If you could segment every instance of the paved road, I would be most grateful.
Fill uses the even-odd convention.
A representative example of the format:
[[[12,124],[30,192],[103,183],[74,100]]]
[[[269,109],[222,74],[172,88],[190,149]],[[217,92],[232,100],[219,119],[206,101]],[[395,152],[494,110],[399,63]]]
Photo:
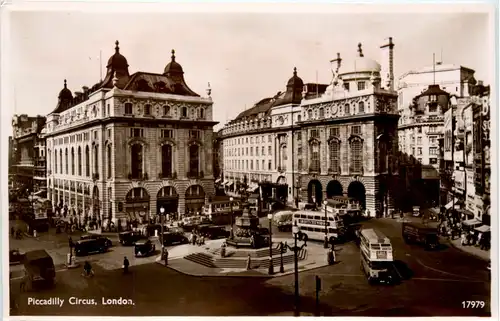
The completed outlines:
[[[96,276],[90,279],[80,277],[80,270],[65,270],[57,272],[57,285],[52,289],[30,293],[18,293],[18,280],[11,280],[11,291],[19,304],[19,315],[111,315],[152,316],[191,315],[195,316],[290,315],[293,308],[293,275],[273,279],[222,277],[193,277],[184,275],[154,263],[133,264],[131,275],[123,275],[120,270],[114,270],[99,264],[95,264]],[[489,294],[490,288],[484,262],[452,248],[446,248],[436,252],[428,252],[417,246],[407,245],[400,239],[400,224],[389,219],[369,220],[364,225],[378,228],[393,240],[398,270],[405,279],[401,284],[393,286],[370,286],[359,270],[359,251],[353,243],[339,245],[337,255],[339,262],[335,265],[300,273],[301,310],[310,313],[314,313],[314,277],[318,274],[322,279],[323,288],[320,295],[320,310],[323,315],[364,316],[487,316],[489,309]],[[43,298],[57,297],[66,300],[62,307],[27,305],[30,297]],[[85,306],[71,305],[67,302],[71,296],[82,298],[94,298],[98,305]],[[102,305],[102,298],[130,298],[135,305]],[[475,300],[485,301],[487,307],[483,309],[462,309],[462,301]],[[115,254],[111,252],[101,255],[103,261]]]

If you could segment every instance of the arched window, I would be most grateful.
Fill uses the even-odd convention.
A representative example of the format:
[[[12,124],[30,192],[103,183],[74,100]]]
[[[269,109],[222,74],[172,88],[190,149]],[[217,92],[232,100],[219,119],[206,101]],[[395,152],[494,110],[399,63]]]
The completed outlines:
[[[78,175],[81,176],[82,176],[82,155],[81,148],[79,145],[78,150]]]
[[[98,174],[99,172],[99,160],[98,145],[95,145],[93,149],[94,149],[94,170],[93,174]]]
[[[361,173],[363,170],[363,143],[361,139],[357,138],[353,138],[351,142],[351,171],[354,173]]]
[[[330,141],[329,146],[329,155],[330,169],[333,173],[337,173],[340,172],[340,143],[339,141],[334,139]]]
[[[162,173],[163,177],[171,177],[172,173],[172,146],[168,144],[166,144],[161,147],[162,161]]]
[[[350,106],[349,104],[345,104],[345,113],[346,115],[350,115]]]
[[[358,112],[360,113],[364,113],[365,112],[364,109],[364,102],[360,101],[362,102],[359,102],[358,108]]]
[[[199,113],[198,118],[203,119],[205,118],[205,112],[204,108],[200,108],[199,111]]]
[[[301,116],[300,113],[297,117],[297,122],[301,122]]]
[[[74,149],[72,146],[71,151],[71,175],[75,175],[75,156]]]
[[[311,109],[309,109],[308,112],[308,120],[311,120],[313,117],[313,113]]]
[[[142,178],[143,172],[143,146],[140,144],[133,144],[131,148],[131,172],[132,178]]]
[[[57,150],[55,150],[54,153],[54,172],[55,174],[58,173],[58,165]]]
[[[168,116],[170,113],[170,107],[168,105],[164,105],[166,106],[163,106],[163,114],[164,116]]]
[[[68,150],[66,147],[65,152],[65,174],[68,174],[69,172],[69,167],[68,154]]]
[[[60,174],[61,174],[65,173],[63,171],[63,160],[62,153],[62,149],[61,149],[59,154],[60,158],[60,167],[59,165],[60,172],[59,170]]]
[[[310,143],[310,153],[311,157],[310,161],[310,171],[317,172],[321,171],[320,170],[320,146],[318,142],[314,141]]]
[[[188,112],[187,107],[182,107],[181,110],[181,117],[187,117]]]
[[[108,145],[107,148],[107,178],[111,178],[112,170],[112,152],[111,145]]]
[[[189,147],[189,170],[191,175],[195,176],[199,175],[199,167],[200,163],[199,154],[199,146],[195,144],[194,144]]]
[[[89,148],[90,147],[86,146],[85,153],[85,169],[86,177],[90,177],[90,155]]]

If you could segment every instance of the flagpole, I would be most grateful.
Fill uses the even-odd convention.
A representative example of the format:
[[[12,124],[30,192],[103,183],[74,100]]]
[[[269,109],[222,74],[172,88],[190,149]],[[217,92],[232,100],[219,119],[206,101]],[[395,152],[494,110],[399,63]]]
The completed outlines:
[[[100,82],[102,82],[102,50],[100,50],[99,60],[100,68]]]

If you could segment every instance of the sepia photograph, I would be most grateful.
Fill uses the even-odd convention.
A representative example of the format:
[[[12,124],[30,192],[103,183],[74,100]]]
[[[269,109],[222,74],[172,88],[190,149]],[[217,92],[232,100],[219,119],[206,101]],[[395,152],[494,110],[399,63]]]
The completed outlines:
[[[498,217],[490,215],[497,207],[491,164],[495,162],[495,121],[496,76],[495,13],[493,5],[473,4],[344,5],[335,3],[169,4],[53,3],[47,6],[6,4],[2,9],[2,166],[3,288],[4,316],[155,317],[280,316],[409,317],[498,317],[497,236]]]

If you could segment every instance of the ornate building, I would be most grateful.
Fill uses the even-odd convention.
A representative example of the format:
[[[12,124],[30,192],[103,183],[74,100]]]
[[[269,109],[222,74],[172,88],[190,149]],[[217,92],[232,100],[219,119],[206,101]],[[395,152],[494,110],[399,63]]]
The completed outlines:
[[[27,191],[45,197],[47,189],[46,182],[46,162],[45,139],[43,133],[46,119],[42,116],[30,117],[25,114],[20,115],[14,115],[12,120],[13,134],[12,146],[9,152],[11,154],[13,187],[23,194]]]
[[[131,219],[145,220],[159,213],[160,207],[164,207],[167,213],[197,213],[214,192],[214,183],[212,163],[213,126],[217,123],[212,120],[212,99],[207,88],[208,97],[201,97],[186,85],[182,66],[177,62],[173,50],[171,60],[162,73],[137,72],[130,75],[126,58],[120,53],[117,40],[114,54],[108,59],[106,78],[91,88],[84,87],[73,95],[64,81],[64,87],[59,94],[57,108],[47,116],[47,141],[49,194],[57,209],[80,218],[90,216],[103,222]]]
[[[234,184],[234,180],[246,177],[253,182],[269,181],[285,188],[274,189],[273,196],[291,201],[306,201],[320,203],[326,198],[336,195],[344,195],[357,198],[370,215],[393,206],[393,198],[390,191],[394,189],[397,172],[397,124],[398,120],[397,103],[397,94],[394,89],[392,37],[381,48],[384,59],[382,66],[374,60],[364,57],[360,43],[357,56],[351,64],[343,64],[339,54],[332,62],[333,79],[329,86],[317,84],[303,84],[296,71],[288,82],[286,92],[264,99],[229,123],[223,128],[224,144],[224,177],[228,186]]]

